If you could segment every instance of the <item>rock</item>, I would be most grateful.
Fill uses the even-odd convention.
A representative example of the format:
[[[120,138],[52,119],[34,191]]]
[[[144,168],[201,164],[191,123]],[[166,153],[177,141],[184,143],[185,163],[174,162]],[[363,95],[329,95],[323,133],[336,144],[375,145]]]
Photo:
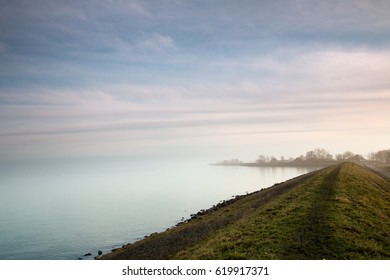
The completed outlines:
[[[88,253],[83,256],[91,256],[93,254],[90,253]]]
[[[103,254],[104,253],[100,250],[99,249],[98,254],[99,256]]]

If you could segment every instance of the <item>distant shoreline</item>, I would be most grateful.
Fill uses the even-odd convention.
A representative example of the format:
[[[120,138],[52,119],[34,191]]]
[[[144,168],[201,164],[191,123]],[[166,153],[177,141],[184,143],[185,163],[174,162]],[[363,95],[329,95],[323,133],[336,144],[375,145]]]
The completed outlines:
[[[325,167],[333,165],[338,163],[342,163],[343,162],[333,161],[323,161],[309,162],[305,161],[299,162],[294,161],[290,162],[280,162],[258,163],[255,162],[251,163],[220,163],[214,163],[209,165],[218,166],[237,166],[256,167]]]

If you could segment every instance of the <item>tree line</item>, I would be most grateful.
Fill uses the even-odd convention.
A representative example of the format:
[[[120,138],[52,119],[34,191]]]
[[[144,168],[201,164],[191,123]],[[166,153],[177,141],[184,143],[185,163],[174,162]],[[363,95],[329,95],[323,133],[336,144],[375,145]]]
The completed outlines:
[[[376,152],[370,153],[369,152],[368,159],[369,160],[376,161],[385,164],[390,164],[390,149],[386,150],[381,150]]]
[[[353,153],[352,151],[348,151],[339,154],[333,155],[326,150],[321,148],[316,148],[316,149],[306,152],[306,154],[298,157],[294,159],[292,158],[286,159],[282,156],[279,160],[272,156],[260,155],[256,161],[258,163],[266,163],[289,162],[314,162],[347,161],[366,161],[364,160],[375,161],[384,164],[390,164],[390,149],[370,153],[366,159],[362,155]]]

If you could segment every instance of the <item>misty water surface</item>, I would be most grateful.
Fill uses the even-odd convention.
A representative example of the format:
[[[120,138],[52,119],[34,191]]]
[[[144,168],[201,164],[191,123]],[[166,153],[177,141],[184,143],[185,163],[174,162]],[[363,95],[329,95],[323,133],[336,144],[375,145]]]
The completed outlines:
[[[134,241],[153,232],[164,230],[203,208],[208,208],[224,199],[229,199],[234,195],[252,192],[307,172],[311,170],[307,168],[275,167],[261,168],[233,166],[210,166],[207,161],[195,160],[108,159],[103,160],[79,160],[14,162],[2,162],[0,173],[0,259],[76,259],[90,252],[94,257],[98,250],[108,251],[115,247]]]

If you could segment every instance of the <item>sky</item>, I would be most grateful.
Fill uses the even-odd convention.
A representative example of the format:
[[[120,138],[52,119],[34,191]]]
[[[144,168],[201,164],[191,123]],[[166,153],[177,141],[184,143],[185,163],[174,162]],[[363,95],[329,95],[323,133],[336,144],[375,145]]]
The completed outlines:
[[[38,0],[0,0],[0,159],[125,156],[130,157],[185,157],[202,156],[214,159],[238,158],[249,161],[263,155],[295,157],[315,148],[323,148],[334,154],[349,150],[363,155],[390,147],[390,1],[347,0],[343,1],[275,0],[206,1],[166,0],[145,1],[105,0],[72,1]]]

